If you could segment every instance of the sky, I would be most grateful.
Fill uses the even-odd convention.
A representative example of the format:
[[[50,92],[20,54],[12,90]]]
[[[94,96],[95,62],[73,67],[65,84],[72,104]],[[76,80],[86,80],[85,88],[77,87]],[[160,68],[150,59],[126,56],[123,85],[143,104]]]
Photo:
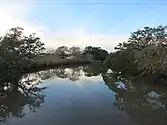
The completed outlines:
[[[94,46],[99,46],[110,51],[120,42],[126,41],[130,35],[130,33],[142,28],[146,26],[154,27],[160,25],[166,25],[167,23],[166,13],[167,13],[167,0],[0,0],[0,11],[1,19],[0,28],[0,36],[7,32],[10,28],[14,27],[19,26],[24,28],[27,35],[33,32],[37,33],[37,35],[41,37],[42,42],[44,42],[47,47],[55,48],[62,45],[73,46],[77,46],[84,47],[89,45]]]

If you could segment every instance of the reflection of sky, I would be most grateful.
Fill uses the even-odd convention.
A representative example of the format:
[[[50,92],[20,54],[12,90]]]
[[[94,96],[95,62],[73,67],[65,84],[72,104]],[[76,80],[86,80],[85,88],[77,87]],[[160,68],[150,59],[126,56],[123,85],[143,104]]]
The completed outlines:
[[[106,85],[105,87],[100,77],[90,77],[92,78],[87,77],[83,77],[78,81],[76,81],[74,82],[67,79],[62,79],[58,78],[46,81],[45,84],[45,85],[49,86],[48,93],[49,91],[49,95],[57,96],[59,96],[56,98],[63,97],[67,97],[67,98],[71,96],[72,97],[81,98],[86,98],[91,95],[92,97],[90,98],[95,98],[100,95],[101,96],[105,96],[107,97],[111,92]],[[112,94],[112,101],[114,98],[114,96]],[[110,99],[111,97],[111,96],[109,97]],[[49,81],[49,85],[48,83]],[[55,94],[56,91],[56,95]]]
[[[41,85],[44,86],[50,87],[43,92],[46,94],[45,102],[44,106],[35,113],[27,113],[25,117],[19,120],[13,120],[11,121],[12,125],[17,125],[22,124],[27,125],[31,124],[32,125],[112,125],[110,124],[122,125],[127,122],[127,125],[131,125],[131,121],[129,121],[127,116],[116,108],[113,104],[114,100],[115,102],[115,97],[113,92],[106,86],[100,77],[95,77],[87,78],[89,77],[84,77],[79,80],[74,82],[67,79],[62,79],[54,77],[55,78],[47,80]]]

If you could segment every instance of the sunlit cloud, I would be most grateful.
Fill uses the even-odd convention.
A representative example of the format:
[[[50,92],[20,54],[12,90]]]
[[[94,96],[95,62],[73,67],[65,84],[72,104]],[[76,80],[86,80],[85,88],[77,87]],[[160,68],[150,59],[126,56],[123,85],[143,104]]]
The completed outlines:
[[[34,32],[38,34],[37,35],[41,37],[41,40],[45,43],[47,47],[52,47],[56,48],[56,47],[64,45],[69,46],[78,46],[83,48],[84,47],[89,45],[94,46],[99,46],[110,51],[112,51],[115,46],[120,42],[124,41],[128,38],[128,34],[122,35],[102,34],[94,32],[90,32],[90,30],[93,31],[93,29],[89,29],[89,19],[85,19],[75,26],[71,28],[67,28],[51,29],[46,25],[42,24],[40,20],[34,18],[34,20],[28,20],[29,15],[32,13],[35,8],[33,4],[32,0],[15,0],[15,2],[12,1],[14,0],[8,0],[5,2],[0,1],[0,10],[1,20],[0,27],[1,27],[0,31],[0,35],[2,35],[7,32],[10,28],[19,26],[25,29],[25,34],[29,34]]]
[[[0,13],[1,17],[0,30],[0,35],[2,35],[8,31],[10,29],[17,26],[21,27],[25,29],[25,33],[28,34],[32,33],[33,32],[38,33],[36,34],[42,35],[42,29],[44,29],[44,26],[39,23],[41,22],[35,21],[28,21],[27,18],[29,15],[33,6],[31,4],[31,0],[7,0],[5,1],[0,1]]]
[[[51,47],[56,47],[64,45],[69,46],[78,46],[82,48],[89,45],[92,46],[99,46],[109,51],[112,51],[117,44],[118,46],[118,43],[125,41],[128,39],[128,34],[126,35],[115,35],[97,34],[89,34],[81,32],[78,29],[78,32],[74,32],[73,30],[69,31],[68,30],[63,32],[62,31],[58,32],[60,31],[49,33],[44,35],[44,39],[43,39],[46,45],[46,46]]]

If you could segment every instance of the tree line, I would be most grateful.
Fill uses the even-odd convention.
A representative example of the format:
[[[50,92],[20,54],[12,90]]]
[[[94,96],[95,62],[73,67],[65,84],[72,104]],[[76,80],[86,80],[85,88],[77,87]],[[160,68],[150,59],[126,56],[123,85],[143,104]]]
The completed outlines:
[[[54,54],[64,59],[70,59],[68,58],[74,59],[83,58],[81,59],[86,59],[97,60],[104,61],[105,59],[109,54],[108,52],[100,47],[98,47],[86,46],[85,48],[81,49],[80,47],[74,46],[70,47],[64,46],[58,46],[60,47],[48,49],[47,52],[49,54]]]
[[[42,54],[54,54],[64,59],[74,58],[72,59],[78,58],[82,58],[87,59],[87,57],[90,57],[90,59],[95,60],[101,60],[103,61],[108,54],[108,52],[104,50],[99,47],[94,47],[88,46],[82,50],[81,49],[80,47],[72,46],[74,47],[61,46],[57,48],[52,48],[54,49],[49,50],[45,47],[44,43],[41,42],[40,38],[35,35],[35,33],[33,33],[27,36],[24,36],[23,31],[24,33],[24,29],[19,27],[17,27],[9,30],[5,35],[0,38],[0,63],[1,67],[6,67],[6,69],[15,69],[13,68],[21,69],[24,67],[28,66],[31,64],[30,61],[31,60],[37,57]]]
[[[134,76],[139,75],[167,76],[167,54],[166,56],[167,48],[167,26],[158,26],[156,27],[145,27],[134,32],[132,32],[128,40],[119,44],[115,48],[116,51],[109,53],[105,50],[100,47],[96,47],[88,46],[82,49],[80,47],[72,46],[74,47],[61,46],[57,48],[49,50],[45,47],[44,43],[41,42],[40,38],[33,33],[28,36],[23,36],[23,29],[19,27],[13,28],[6,34],[0,38],[0,59],[1,71],[4,71],[3,75],[6,76],[8,73],[8,69],[10,73],[15,69],[19,69],[19,73],[23,73],[21,71],[25,69],[23,68],[32,66],[30,60],[35,58],[44,53],[50,54],[54,54],[64,59],[76,59],[78,58],[88,60],[94,60],[103,62],[103,67],[110,69],[117,74],[125,75],[130,74]]]
[[[157,27],[152,27],[154,28],[149,27],[145,27],[142,29],[140,29],[135,32],[131,33],[131,35],[127,42],[120,43],[119,45],[115,47],[116,52],[112,53],[106,58],[105,63],[107,67],[118,73],[138,75],[138,74],[143,75],[150,75],[159,77],[160,76],[166,77],[167,75],[167,26],[159,26]]]

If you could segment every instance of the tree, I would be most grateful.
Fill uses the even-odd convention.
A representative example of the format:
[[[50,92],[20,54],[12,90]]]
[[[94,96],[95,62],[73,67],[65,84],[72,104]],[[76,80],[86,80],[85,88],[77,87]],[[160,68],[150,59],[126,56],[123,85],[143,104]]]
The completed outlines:
[[[35,36],[35,33],[33,33],[28,36],[23,36],[23,29],[19,27],[15,27],[17,28],[13,28],[3,37],[1,37],[0,42],[0,56],[5,56],[7,52],[8,53],[12,53],[14,55],[15,53],[15,57],[17,56],[21,57],[25,59],[31,59],[33,58],[44,51],[45,50],[44,45],[40,40],[40,38]]]
[[[57,48],[55,52],[58,56],[62,57],[63,59],[69,56],[69,51],[68,47],[64,46],[61,46]]]
[[[40,40],[40,38],[35,36],[35,34],[32,34],[28,36],[24,36],[23,33],[23,29],[19,27],[15,27],[17,28],[12,28],[9,32],[2,37],[1,36],[0,43],[0,66],[1,64],[0,71],[1,69],[0,78],[1,81],[1,78],[6,78],[6,79],[9,83],[13,77],[15,77],[16,76],[12,74],[22,75],[24,70],[24,68],[31,66],[30,60],[37,56],[45,50],[44,45]],[[2,86],[3,86],[2,82],[1,85]]]
[[[144,27],[144,29],[143,30],[139,30],[136,32],[132,33],[127,44],[127,49],[133,51],[135,54],[135,59],[136,57],[135,63],[139,64],[138,65],[139,70],[143,72],[143,74],[147,74],[147,73],[151,74],[155,74],[159,73],[166,74],[166,72],[167,66],[166,68],[167,62],[167,58],[166,54],[167,50],[167,27],[165,26],[160,26],[152,28],[148,27]]]
[[[105,61],[104,62],[104,66],[107,68],[112,70],[115,74],[120,75],[134,75],[138,74],[138,71],[137,66],[134,62],[134,57],[133,53],[126,51],[119,51],[111,53],[110,53],[109,57],[108,55]]]
[[[85,48],[83,54],[85,57],[87,54],[91,54],[92,55],[94,60],[97,60],[104,61],[107,56],[108,56],[108,52],[107,51],[100,48],[101,47],[95,47],[89,46]]]
[[[28,36],[24,36],[23,33],[23,29],[19,27],[15,27],[17,28],[12,28],[9,32],[2,37],[1,36],[0,43],[0,52],[1,66],[0,70],[5,72],[5,74],[10,73],[12,68],[12,72],[19,69],[20,71],[24,66],[24,68],[29,65],[30,65],[29,61],[45,50],[44,45],[40,40],[40,38],[35,36],[35,34],[31,34]]]
[[[129,54],[125,57],[121,57],[121,55],[119,55],[116,57],[114,57],[117,61],[121,59],[119,58],[123,58],[126,60],[123,61],[122,59],[122,66],[123,64],[125,68],[126,67],[124,70],[128,67],[131,69],[129,65],[130,62],[134,63],[136,65],[138,72],[140,72],[143,74],[150,74],[154,75],[165,74],[167,75],[167,54],[166,56],[167,48],[167,26],[157,26],[159,27],[154,27],[152,28],[148,27],[144,27],[144,29],[139,30],[135,32],[131,33],[131,35],[128,41],[126,42],[120,43],[115,49],[121,53],[125,53]],[[127,61],[125,58],[127,57],[129,58]],[[121,67],[121,65],[116,65],[119,67]],[[112,58],[113,57],[109,58],[112,59]]]
[[[81,48],[79,47],[72,46],[74,47],[69,48],[69,54],[73,59],[77,58],[81,58]]]

